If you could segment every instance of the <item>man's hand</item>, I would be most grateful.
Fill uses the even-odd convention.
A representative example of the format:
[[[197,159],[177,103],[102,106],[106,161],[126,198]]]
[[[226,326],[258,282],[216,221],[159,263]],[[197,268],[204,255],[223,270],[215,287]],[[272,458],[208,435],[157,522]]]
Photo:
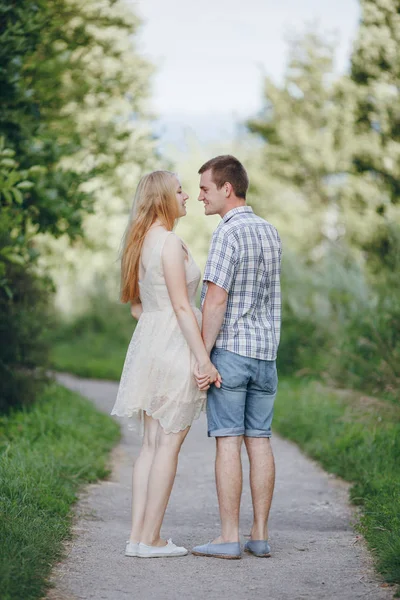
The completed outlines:
[[[220,388],[222,383],[222,378],[218,371],[217,371],[213,365],[213,372],[211,375],[207,373],[202,373],[199,365],[196,364],[194,372],[194,376],[197,384],[200,391],[204,391],[208,390],[213,382],[216,387]]]

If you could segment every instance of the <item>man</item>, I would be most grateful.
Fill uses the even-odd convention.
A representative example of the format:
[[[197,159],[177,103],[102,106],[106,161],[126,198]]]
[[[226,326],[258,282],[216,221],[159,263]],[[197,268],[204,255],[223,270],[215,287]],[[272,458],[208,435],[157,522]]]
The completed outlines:
[[[202,336],[212,361],[222,377],[222,384],[220,388],[202,383],[201,375],[197,372],[199,387],[209,388],[207,402],[208,435],[216,438],[216,455],[215,472],[221,522],[221,535],[212,542],[192,549],[193,554],[231,559],[241,558],[239,538],[239,516],[242,485],[241,447],[244,439],[250,463],[250,482],[254,516],[250,539],[245,546],[245,550],[259,557],[270,557],[267,524],[274,489],[275,469],[270,440],[274,401],[277,387],[276,356],[279,342],[281,313],[280,285],[281,242],[276,228],[256,215],[246,203],[248,176],[242,164],[235,157],[227,155],[214,158],[204,164],[199,171],[201,175],[199,201],[203,202],[206,215],[219,214],[222,220],[213,235],[205,271],[202,295],[203,327]]]

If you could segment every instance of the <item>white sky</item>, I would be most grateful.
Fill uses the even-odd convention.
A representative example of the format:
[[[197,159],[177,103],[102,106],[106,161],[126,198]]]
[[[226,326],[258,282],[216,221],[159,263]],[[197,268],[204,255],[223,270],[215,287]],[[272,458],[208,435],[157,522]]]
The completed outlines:
[[[144,23],[139,41],[139,50],[158,67],[153,83],[153,108],[163,121],[177,117],[183,126],[191,126],[201,117],[219,113],[237,119],[252,115],[261,108],[263,73],[278,81],[282,77],[287,49],[285,38],[290,31],[304,31],[306,23],[316,22],[322,31],[336,32],[338,36],[337,57],[337,69],[342,72],[347,66],[352,41],[355,35],[359,16],[358,0],[128,0],[137,14],[142,17]]]

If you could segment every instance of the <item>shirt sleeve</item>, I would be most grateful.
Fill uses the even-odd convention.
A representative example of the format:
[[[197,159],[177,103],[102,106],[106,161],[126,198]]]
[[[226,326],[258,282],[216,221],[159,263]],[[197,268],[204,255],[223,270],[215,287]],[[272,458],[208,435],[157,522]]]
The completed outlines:
[[[223,288],[228,294],[232,286],[234,280],[237,261],[237,252],[235,247],[232,242],[228,240],[226,233],[216,230],[213,235],[203,278],[205,282],[211,282]]]

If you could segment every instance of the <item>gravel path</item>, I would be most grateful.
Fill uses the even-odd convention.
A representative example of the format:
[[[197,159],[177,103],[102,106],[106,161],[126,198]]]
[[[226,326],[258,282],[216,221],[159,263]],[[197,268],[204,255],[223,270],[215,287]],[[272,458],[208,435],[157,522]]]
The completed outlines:
[[[272,554],[271,559],[260,559],[244,554],[241,561],[228,561],[193,556],[171,559],[141,559],[124,557],[124,546],[129,532],[132,461],[137,454],[140,442],[136,434],[124,429],[121,443],[112,454],[113,470],[109,480],[89,486],[82,495],[77,507],[73,541],[67,545],[67,557],[54,571],[52,579],[56,587],[48,595],[49,600],[103,599],[110,600],[138,599],[143,600],[214,600],[218,599],[243,600],[259,597],[271,600],[355,600],[360,599],[387,600],[393,596],[393,590],[381,586],[371,567],[371,561],[363,542],[350,526],[355,517],[348,503],[347,486],[325,472],[302,454],[295,445],[274,435],[273,442],[277,465],[277,481],[270,523]],[[193,426],[183,447],[174,488],[164,523],[163,534],[188,547],[211,540],[218,532],[219,520],[213,473],[214,441],[206,437],[205,418],[201,417]],[[66,375],[58,375],[58,381],[90,398],[101,411],[109,412],[113,404],[117,387],[115,383],[79,379]],[[245,482],[241,515],[242,534],[248,533],[251,526],[251,502],[247,479],[247,458],[244,458]]]

